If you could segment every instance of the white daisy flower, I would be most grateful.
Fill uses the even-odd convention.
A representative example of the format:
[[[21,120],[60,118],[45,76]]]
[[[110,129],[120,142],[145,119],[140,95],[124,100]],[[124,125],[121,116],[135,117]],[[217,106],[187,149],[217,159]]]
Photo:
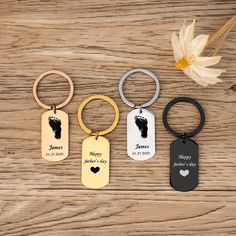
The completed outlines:
[[[222,82],[222,80],[218,78],[225,70],[212,68],[208,68],[209,66],[217,64],[221,58],[220,56],[208,57],[201,57],[200,55],[205,47],[208,41],[209,35],[199,35],[194,38],[195,19],[191,24],[185,27],[185,21],[180,31],[179,38],[175,32],[172,33],[171,41],[174,53],[174,57],[176,61],[176,68],[183,70],[184,73],[196,82],[201,85],[205,87],[211,84],[215,84],[218,82]]]

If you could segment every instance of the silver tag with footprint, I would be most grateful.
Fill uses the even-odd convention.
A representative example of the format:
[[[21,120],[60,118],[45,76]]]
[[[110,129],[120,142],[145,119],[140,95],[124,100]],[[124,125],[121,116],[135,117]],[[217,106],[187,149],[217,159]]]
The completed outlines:
[[[137,160],[145,160],[149,159],[155,155],[155,117],[153,113],[145,109],[139,110],[141,109],[135,109],[127,114],[127,150],[128,154],[132,159]]]
[[[120,81],[119,86],[119,91],[121,99],[129,106],[135,108],[135,109],[128,113],[127,118],[127,150],[128,156],[135,160],[147,160],[151,158],[155,155],[155,117],[153,113],[144,108],[149,106],[153,104],[159,96],[160,88],[159,82],[156,76],[151,72],[145,69],[134,69],[129,71],[124,75]],[[155,81],[156,85],[156,91],[154,97],[149,101],[141,105],[137,106],[133,103],[127,100],[123,92],[123,85],[126,79],[131,75],[139,72],[143,73],[149,76]]]

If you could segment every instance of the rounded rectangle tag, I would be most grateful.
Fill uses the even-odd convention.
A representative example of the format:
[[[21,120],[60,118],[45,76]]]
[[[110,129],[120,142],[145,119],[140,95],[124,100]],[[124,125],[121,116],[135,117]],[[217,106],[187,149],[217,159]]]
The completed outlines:
[[[90,188],[96,189],[101,188],[105,186],[109,183],[109,175],[110,144],[108,140],[109,139],[103,138],[105,137],[99,136],[96,140],[95,136],[91,136],[83,140],[82,147],[82,184],[87,187]]]
[[[52,109],[42,114],[41,125],[42,133],[41,140],[41,149],[42,157],[45,159],[49,161],[60,161],[64,159],[68,156],[69,148],[68,135],[69,125],[68,114],[60,110],[56,110],[55,114]]]
[[[127,114],[127,150],[128,154],[132,159],[137,160],[147,160],[151,158],[155,155],[155,117],[153,113],[145,109],[142,109],[141,114],[139,109],[135,109]]]
[[[189,191],[194,189],[198,184],[198,144],[193,141],[189,139],[187,139],[185,143],[182,139],[178,139],[171,143],[170,148],[170,183],[173,188],[180,191]]]

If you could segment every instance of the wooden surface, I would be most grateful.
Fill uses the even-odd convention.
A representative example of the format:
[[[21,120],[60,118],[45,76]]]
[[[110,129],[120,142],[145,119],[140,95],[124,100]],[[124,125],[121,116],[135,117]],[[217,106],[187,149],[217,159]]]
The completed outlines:
[[[185,18],[190,21],[196,17],[196,33],[212,34],[236,13],[236,1],[192,1],[116,0],[26,1],[0,0],[0,116],[1,120],[0,175],[0,236],[36,236],[127,235],[133,236],[144,235],[236,235],[236,122],[236,79],[235,54],[236,30],[230,33],[220,53],[223,57],[219,66],[228,70],[222,77],[225,82],[206,88],[202,88],[175,69],[170,40],[172,31],[179,30]],[[204,107],[206,114],[206,124],[204,130],[194,138],[200,148],[200,183],[195,191],[185,193],[174,191],[169,184],[169,143],[175,139],[162,126],[162,111],[168,101],[178,96],[189,96],[198,100]],[[119,105],[121,117],[119,125],[115,131],[106,136],[111,141],[111,169],[110,184],[102,190],[89,190],[82,186],[80,181],[81,165],[81,142],[87,136],[78,126],[76,112],[80,103],[88,96],[94,94],[102,94],[112,97]],[[157,151],[156,156],[149,161],[137,162],[130,159],[126,153],[126,114],[132,110],[120,100],[117,87],[121,77],[127,70],[136,67],[144,67],[160,75],[161,95],[157,102],[149,108],[156,115]],[[57,69],[65,72],[74,80],[75,92],[72,102],[64,108],[70,118],[70,157],[59,163],[50,163],[43,160],[40,153],[40,119],[44,110],[38,106],[32,96],[32,86],[37,76],[50,69]],[[93,102],[85,110],[85,120],[90,127],[100,129],[107,127],[113,119],[112,109],[106,103]],[[48,104],[63,101],[68,93],[68,86],[64,81],[52,76],[40,84],[39,97]],[[135,102],[151,98],[153,91],[153,83],[144,76],[137,75],[129,80],[126,85],[126,95]],[[190,106],[178,105],[172,111],[169,122],[179,130],[190,130],[198,121],[198,113]]]

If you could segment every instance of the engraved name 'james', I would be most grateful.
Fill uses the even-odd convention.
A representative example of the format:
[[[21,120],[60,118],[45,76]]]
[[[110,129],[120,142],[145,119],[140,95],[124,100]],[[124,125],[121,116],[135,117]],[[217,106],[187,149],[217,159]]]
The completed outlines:
[[[149,145],[142,145],[136,144],[135,150],[138,149],[145,149],[149,148]]]
[[[52,150],[62,150],[63,148],[63,146],[58,146],[50,145],[48,149],[49,151]]]
[[[89,153],[89,156],[100,157],[102,156],[102,153],[100,153],[92,151],[92,152]]]

